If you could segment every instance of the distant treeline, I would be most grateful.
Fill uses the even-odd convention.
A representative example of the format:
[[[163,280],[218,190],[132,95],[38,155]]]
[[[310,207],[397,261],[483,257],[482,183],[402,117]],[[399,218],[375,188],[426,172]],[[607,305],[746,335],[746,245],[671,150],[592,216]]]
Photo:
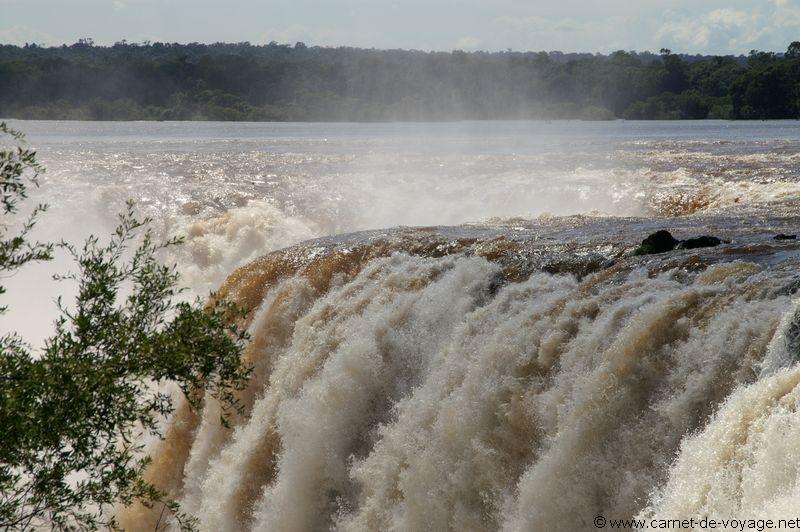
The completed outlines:
[[[752,51],[748,56],[686,56],[662,50],[660,55],[620,51],[605,55],[520,52],[434,52],[313,47],[303,45],[200,44],[134,43],[121,42],[109,47],[95,46],[88,38],[70,46],[53,47],[0,45],[0,117],[39,119],[135,120],[374,121],[534,118],[631,119],[698,119],[709,118],[764,119],[800,118],[800,42],[792,43],[785,54]]]

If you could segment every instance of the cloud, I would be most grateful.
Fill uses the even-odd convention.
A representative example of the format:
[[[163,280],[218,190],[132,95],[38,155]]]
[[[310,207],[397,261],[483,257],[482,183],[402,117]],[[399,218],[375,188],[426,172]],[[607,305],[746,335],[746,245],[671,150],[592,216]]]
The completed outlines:
[[[656,32],[655,39],[663,46],[673,48],[679,51],[694,52],[745,53],[752,49],[763,49],[780,50],[784,49],[800,24],[800,8],[794,6],[790,0],[772,0],[748,9],[734,9],[730,8],[716,9],[696,15],[668,11],[664,13],[665,20]]]
[[[310,45],[329,46],[359,46],[368,47],[377,46],[390,47],[391,43],[383,38],[379,32],[373,31],[361,31],[357,33],[343,29],[328,27],[319,27],[295,24],[280,28],[269,29],[256,38],[256,42],[267,43],[273,41],[284,44],[293,44],[297,42],[303,42]]]
[[[710,48],[725,48],[741,49],[752,44],[757,40],[761,25],[762,15],[734,9],[716,9],[698,17],[688,17],[677,20],[668,20],[662,24],[656,33],[656,39],[665,41],[665,45],[681,48],[687,50],[704,50]]]
[[[620,28],[628,28],[633,25],[628,16],[608,16],[604,18],[546,17],[534,15],[525,17],[515,17],[505,16],[496,18],[490,22],[489,33],[493,36],[484,41],[488,48],[499,49],[510,47],[519,50],[558,50],[566,52],[576,52],[591,51],[608,52],[620,49],[630,49],[635,47],[631,33],[620,32]]]
[[[54,45],[61,44],[64,40],[30,27],[21,25],[17,25],[9,28],[0,28],[0,43],[16,45],[23,45],[27,43],[34,43],[42,45]]]
[[[459,38],[455,44],[455,49],[466,50],[475,50],[479,49],[482,44],[481,40],[475,37],[469,36]]]

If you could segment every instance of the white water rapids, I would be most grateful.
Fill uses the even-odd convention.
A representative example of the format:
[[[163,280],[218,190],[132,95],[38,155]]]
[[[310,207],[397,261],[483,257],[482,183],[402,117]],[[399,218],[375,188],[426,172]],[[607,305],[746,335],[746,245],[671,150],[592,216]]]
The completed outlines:
[[[172,257],[197,294],[222,284],[222,293],[252,309],[246,358],[255,373],[240,398],[246,409],[229,430],[220,426],[218,406],[208,400],[199,414],[182,407],[168,426],[166,439],[149,447],[155,460],[148,474],[208,531],[429,530],[561,531],[596,530],[594,518],[661,520],[692,518],[796,519],[800,513],[800,318],[795,293],[800,285],[800,246],[794,241],[774,241],[774,234],[799,232],[800,135],[787,125],[679,125],[557,125],[489,125],[406,131],[403,126],[351,126],[339,137],[335,125],[298,126],[261,137],[244,126],[204,125],[197,132],[167,124],[154,141],[140,125],[66,126],[27,124],[48,168],[41,192],[61,222],[106,229],[125,200],[133,196],[163,234],[185,234],[188,243]],[[722,246],[635,257],[631,251],[649,232],[668,227],[679,239],[711,233],[727,241]],[[153,530],[162,510],[136,506],[118,511],[125,530]],[[76,127],[57,135],[46,128]]]

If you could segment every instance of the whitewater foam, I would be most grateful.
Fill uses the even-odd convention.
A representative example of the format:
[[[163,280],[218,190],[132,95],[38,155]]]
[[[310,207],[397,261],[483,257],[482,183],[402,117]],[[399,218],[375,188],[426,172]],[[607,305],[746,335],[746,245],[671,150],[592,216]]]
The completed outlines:
[[[505,246],[505,256],[485,252],[486,239],[468,239],[442,253],[445,235],[409,232],[385,242],[370,236],[361,242],[314,243],[271,255],[233,276],[225,290],[244,300],[263,300],[250,325],[254,338],[246,357],[257,366],[244,415],[229,432],[212,422],[218,413],[214,403],[207,405],[184,457],[156,454],[156,463],[169,462],[169,476],[184,478],[173,494],[199,518],[202,530],[290,530],[589,530],[594,515],[661,515],[647,506],[650,492],[673,481],[673,458],[709,420],[734,390],[756,385],[762,362],[785,314],[793,311],[792,297],[780,289],[793,279],[789,269],[766,271],[756,262],[741,260],[714,262],[693,272],[630,258],[580,277],[531,269],[521,276],[509,252],[521,257],[531,251],[525,238]],[[122,521],[134,531],[153,526],[140,512],[133,520]],[[477,249],[494,260],[473,256]],[[652,505],[667,497],[653,495]],[[267,286],[252,280],[270,278]]]

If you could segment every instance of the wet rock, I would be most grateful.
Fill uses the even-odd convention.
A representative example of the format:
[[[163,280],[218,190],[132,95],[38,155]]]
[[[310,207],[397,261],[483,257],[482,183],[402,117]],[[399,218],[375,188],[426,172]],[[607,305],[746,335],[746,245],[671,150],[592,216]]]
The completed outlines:
[[[785,234],[781,233],[774,236],[774,240],[796,240],[798,235],[794,234]]]
[[[542,266],[542,270],[548,273],[555,274],[571,274],[580,279],[607,267],[609,262],[608,258],[602,255],[593,253],[583,256],[568,256],[554,259],[549,261]]]
[[[679,241],[674,238],[669,231],[664,230],[660,230],[651,234],[643,240],[640,246],[635,250],[634,255],[640,255],[655,254],[667,252],[673,250],[679,242]]]
[[[721,244],[722,240],[713,236],[706,235],[689,239],[680,242],[678,247],[682,249],[692,249],[717,246]]]

